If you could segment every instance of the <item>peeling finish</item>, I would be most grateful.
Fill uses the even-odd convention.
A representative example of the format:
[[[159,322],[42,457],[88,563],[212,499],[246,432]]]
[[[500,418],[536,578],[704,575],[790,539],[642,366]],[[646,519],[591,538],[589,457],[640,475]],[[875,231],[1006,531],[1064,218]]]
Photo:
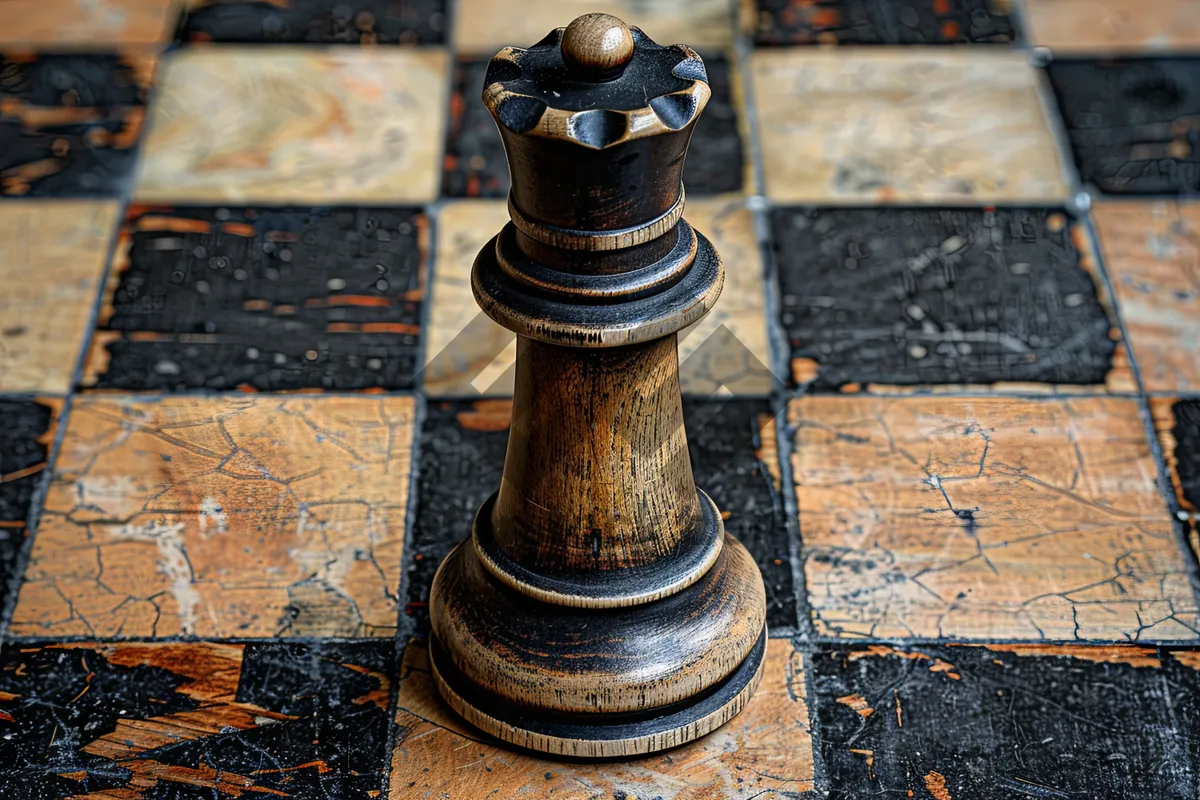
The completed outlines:
[[[937,771],[931,771],[924,776],[925,788],[935,800],[952,800],[952,797],[946,785],[946,777]]]
[[[74,797],[83,800],[147,800],[196,794],[236,798],[287,797],[299,800],[350,797],[381,790],[386,760],[388,675],[394,669],[392,641],[306,645],[195,643],[37,643],[5,648],[0,657],[0,700],[7,725],[0,724],[0,793],[7,797]]]
[[[1098,663],[1122,663],[1133,667],[1158,668],[1162,665],[1156,648],[1125,645],[1056,645],[1037,643],[1029,644],[987,644],[982,646],[995,652],[1004,652],[1026,657],[1039,656],[1061,656],[1081,659]]]

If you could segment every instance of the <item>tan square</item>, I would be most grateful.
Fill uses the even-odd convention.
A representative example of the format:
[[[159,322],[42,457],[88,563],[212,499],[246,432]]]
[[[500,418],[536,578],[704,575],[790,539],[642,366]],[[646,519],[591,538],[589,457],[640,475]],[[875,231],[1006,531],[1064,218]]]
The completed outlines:
[[[445,112],[447,53],[441,49],[330,47],[224,47],[182,50],[166,61],[151,113],[136,196],[141,201],[220,202],[426,202],[437,195]]]
[[[792,401],[788,419],[795,429],[793,458],[808,596],[816,629],[822,635],[883,638],[924,637],[1072,640],[1164,640],[1193,638],[1200,629],[1200,617],[1165,503],[1157,490],[1156,471],[1135,399],[1095,398],[1041,401],[1018,399],[812,397]]]
[[[104,268],[119,208],[117,201],[17,201],[0,204],[0,304],[0,392],[68,392]]]
[[[1093,210],[1101,247],[1140,370],[1145,390],[1153,392],[1200,391],[1200,269],[1200,202],[1182,203],[1163,201],[1097,203]]]
[[[418,797],[551,797],[566,800],[588,800],[599,797],[669,797],[675,800],[742,800],[791,797],[814,789],[813,745],[807,711],[803,657],[788,640],[769,640],[762,682],[747,707],[729,723],[703,738],[667,752],[631,760],[595,763],[565,762],[507,750],[483,740],[483,735],[457,718],[437,696],[429,672],[424,643],[414,642],[407,647],[401,672],[396,722],[401,730],[393,753],[390,800]]]
[[[1101,0],[1025,0],[1026,25],[1032,44],[1049,47],[1056,53],[1082,53],[1101,54],[1117,53],[1145,55],[1200,48],[1200,0]]]
[[[244,396],[147,398],[80,397],[73,407],[10,629],[16,636],[61,636],[391,636],[395,633],[410,466],[414,403],[411,397]]]
[[[1045,114],[1040,76],[1020,52],[989,48],[757,49],[751,63],[759,119],[766,194],[779,202],[943,202],[952,203],[1060,201],[1070,193],[1056,143]]]
[[[603,12],[615,15],[630,25],[639,27],[653,40],[664,45],[682,43],[694,47],[723,47],[733,44],[737,0],[607,0],[459,0],[454,17],[454,41],[457,52],[489,56],[502,47],[511,45],[527,47],[539,41],[554,29],[568,25],[575,17],[585,13]]]
[[[509,221],[505,200],[464,200],[445,205],[439,214],[424,385],[429,396],[512,395],[515,357],[515,336],[483,315],[473,297],[470,285],[470,269],[479,250]],[[687,201],[685,218],[712,241],[726,265],[725,287],[712,313],[680,333],[681,383],[684,393],[708,396],[723,386],[734,394],[766,394],[771,390],[770,359],[766,325],[762,259],[755,233],[754,216],[741,199],[710,198]]]
[[[165,43],[171,35],[179,12],[179,6],[171,0],[0,0],[0,46],[37,47],[43,49],[96,49],[97,45],[147,45]]]

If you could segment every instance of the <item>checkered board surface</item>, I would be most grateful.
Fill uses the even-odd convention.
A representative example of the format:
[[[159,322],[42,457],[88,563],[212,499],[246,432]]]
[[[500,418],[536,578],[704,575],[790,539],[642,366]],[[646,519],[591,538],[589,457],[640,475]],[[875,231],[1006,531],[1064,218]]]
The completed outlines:
[[[528,44],[602,2],[535,0],[0,0],[0,587],[0,798],[202,798],[909,798],[941,800],[1200,797],[1200,598],[1196,559],[1200,474],[1200,12],[1198,0],[624,0],[607,7],[661,42],[688,42],[704,55],[714,92],[687,159],[688,219],[718,245],[729,275],[716,312],[680,336],[682,378],[695,474],[763,569],[771,635],[763,684],[744,713],[702,741],[638,760],[580,764],[509,751],[459,721],[436,699],[422,647],[431,574],[499,479],[509,418],[514,340],[476,309],[467,281],[472,257],[505,220],[506,168],[496,131],[478,99],[486,60],[502,44]]]

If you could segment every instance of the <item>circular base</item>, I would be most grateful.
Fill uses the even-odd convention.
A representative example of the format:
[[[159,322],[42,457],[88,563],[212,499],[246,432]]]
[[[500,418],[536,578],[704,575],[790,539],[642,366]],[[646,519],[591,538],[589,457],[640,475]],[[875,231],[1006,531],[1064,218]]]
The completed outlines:
[[[746,658],[730,675],[701,694],[670,706],[638,712],[612,714],[596,713],[567,714],[518,706],[488,692],[468,679],[458,669],[435,636],[430,637],[430,658],[433,675],[440,694],[457,713],[481,730],[513,745],[536,751],[578,758],[628,757],[668,749],[701,737],[727,722],[744,708],[761,679],[767,638],[765,626],[756,643]]]

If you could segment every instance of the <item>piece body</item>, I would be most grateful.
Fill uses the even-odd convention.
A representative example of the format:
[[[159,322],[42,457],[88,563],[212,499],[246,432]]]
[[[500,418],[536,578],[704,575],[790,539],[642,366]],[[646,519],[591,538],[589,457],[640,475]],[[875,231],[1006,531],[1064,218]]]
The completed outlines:
[[[694,483],[682,415],[676,333],[708,312],[720,293],[724,268],[710,243],[683,220],[682,165],[693,127],[709,95],[702,63],[686,46],[662,47],[607,15],[587,15],[527,50],[505,48],[492,60],[483,95],[505,142],[512,174],[511,221],[479,254],[472,275],[474,293],[485,313],[519,335],[513,417],[501,487],[479,510],[470,537],[451,552],[438,571],[431,591],[431,660],[441,695],[470,722],[504,740],[529,749],[581,757],[624,756],[664,749],[701,736],[739,712],[758,683],[766,641],[764,588],[758,569],[742,545],[724,533],[719,510]]]

